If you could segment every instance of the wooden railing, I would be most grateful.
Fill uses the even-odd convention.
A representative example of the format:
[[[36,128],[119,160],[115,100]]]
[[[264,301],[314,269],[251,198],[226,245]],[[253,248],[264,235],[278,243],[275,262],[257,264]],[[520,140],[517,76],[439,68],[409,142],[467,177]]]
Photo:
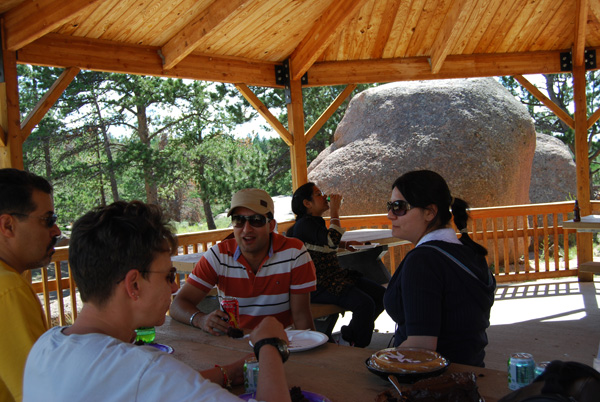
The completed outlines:
[[[479,243],[488,248],[488,262],[495,275],[498,283],[577,275],[575,230],[562,228],[562,221],[569,219],[573,206],[572,202],[482,208],[471,209],[470,235]],[[33,282],[34,290],[42,295],[42,302],[50,325],[65,325],[75,319],[77,315],[76,287],[67,266],[68,254],[68,247],[57,248],[50,266],[42,269],[41,281]],[[195,253],[206,250],[232,233],[232,228],[182,234],[178,235],[179,243],[179,254]],[[341,217],[342,226],[348,230],[371,228],[391,228],[390,222],[384,214]],[[413,245],[393,246],[383,258],[384,265],[393,273],[398,264]],[[63,297],[56,298],[56,291],[62,295],[69,294],[71,308],[66,313]],[[278,232],[284,232],[292,225],[294,221],[278,222]],[[57,316],[51,317],[51,293],[56,299]],[[600,212],[600,201],[592,201],[593,214]],[[62,278],[61,267],[68,273],[67,277]]]

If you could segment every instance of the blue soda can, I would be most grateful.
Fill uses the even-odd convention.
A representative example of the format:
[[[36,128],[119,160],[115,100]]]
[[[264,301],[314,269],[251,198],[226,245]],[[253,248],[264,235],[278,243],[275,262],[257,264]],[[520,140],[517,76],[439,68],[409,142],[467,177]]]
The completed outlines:
[[[155,339],[155,328],[153,327],[141,327],[135,330],[136,334],[136,342],[141,341],[145,343],[152,343]]]
[[[508,360],[508,385],[510,390],[516,390],[530,384],[535,377],[535,363],[532,355],[528,353],[513,353]]]
[[[254,356],[245,360],[243,368],[244,378],[244,385],[246,393],[255,393],[257,389],[259,370],[259,365],[258,361]]]

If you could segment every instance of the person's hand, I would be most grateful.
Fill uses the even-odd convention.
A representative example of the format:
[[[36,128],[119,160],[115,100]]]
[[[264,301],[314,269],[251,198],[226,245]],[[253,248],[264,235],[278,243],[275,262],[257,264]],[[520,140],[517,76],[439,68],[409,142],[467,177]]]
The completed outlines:
[[[270,316],[266,316],[259,324],[250,334],[250,339],[254,345],[259,341],[266,338],[278,338],[282,339],[289,344],[287,336],[282,324],[278,320]]]
[[[243,358],[227,365],[223,365],[233,385],[240,385],[244,383],[244,377],[243,366],[246,359],[254,357],[254,354],[248,354]]]
[[[208,314],[204,315],[199,319],[201,329],[213,335],[219,336],[226,333],[229,325],[228,322],[229,317],[228,314],[220,310],[216,310]]]
[[[339,217],[339,210],[341,206],[342,202],[342,195],[338,194],[329,194],[330,200],[329,204],[331,217]]]

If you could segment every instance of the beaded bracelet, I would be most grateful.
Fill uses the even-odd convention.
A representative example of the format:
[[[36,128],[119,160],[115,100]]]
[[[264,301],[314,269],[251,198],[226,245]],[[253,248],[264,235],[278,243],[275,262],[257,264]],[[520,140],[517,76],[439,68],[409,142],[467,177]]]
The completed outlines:
[[[199,311],[194,312],[190,317],[189,322],[189,324],[190,326],[194,327],[193,322],[194,317],[201,312]]]
[[[227,372],[225,368],[219,365],[215,365],[215,367],[219,368],[221,370],[223,377],[223,385],[222,385],[224,388],[231,389],[232,385],[231,379],[228,377]]]

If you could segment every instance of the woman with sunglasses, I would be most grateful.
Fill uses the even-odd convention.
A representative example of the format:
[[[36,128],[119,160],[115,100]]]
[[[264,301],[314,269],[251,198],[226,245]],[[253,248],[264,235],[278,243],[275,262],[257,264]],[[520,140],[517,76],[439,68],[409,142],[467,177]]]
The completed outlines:
[[[352,312],[352,319],[349,325],[341,327],[341,334],[334,334],[334,341],[340,344],[365,347],[370,344],[376,318],[383,312],[383,300],[384,288],[371,280],[363,278],[360,272],[341,268],[337,256],[338,247],[352,250],[351,245],[363,244],[355,241],[348,242],[340,241],[345,230],[340,227],[339,211],[342,199],[341,195],[330,195],[330,205],[327,198],[314,183],[307,183],[296,190],[292,198],[292,210],[296,215],[296,223],[287,231],[286,236],[298,238],[304,242],[316,267],[317,281],[317,289],[311,293],[311,303],[334,304]],[[329,229],[322,216],[329,208],[331,217]]]
[[[463,199],[452,197],[446,181],[434,171],[421,170],[405,173],[394,182],[390,201],[387,206],[393,236],[412,242],[416,247],[407,254],[390,280],[384,299],[386,311],[397,324],[394,346],[419,347],[437,351],[452,362],[484,367],[484,349],[488,342],[486,332],[489,322],[490,310],[494,300],[495,280],[486,262],[486,249],[472,240],[467,231],[468,205]],[[460,240],[451,225],[452,219],[461,234]]]

